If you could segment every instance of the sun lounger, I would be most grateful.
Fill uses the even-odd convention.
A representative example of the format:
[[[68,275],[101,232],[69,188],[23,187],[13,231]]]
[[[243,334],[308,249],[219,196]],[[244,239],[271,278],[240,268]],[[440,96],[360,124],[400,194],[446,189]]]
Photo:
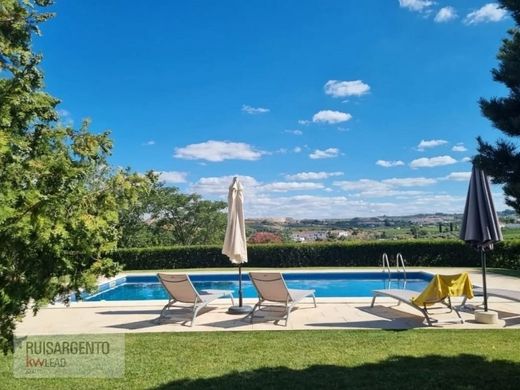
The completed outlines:
[[[234,305],[233,295],[231,290],[205,290],[198,292],[194,287],[188,275],[184,274],[172,274],[158,273],[157,275],[160,281],[168,293],[169,297],[169,301],[163,308],[160,314],[158,321],[169,317],[165,315],[166,311],[174,306],[177,302],[182,303],[189,304],[189,306],[178,305],[185,308],[190,306],[193,312],[192,313],[191,325],[193,327],[198,311],[217,299],[222,298],[227,296],[231,298],[232,305]]]
[[[288,323],[290,314],[295,305],[307,297],[312,297],[314,305],[316,308],[315,290],[304,290],[288,289],[281,273],[267,272],[250,272],[249,277],[257,292],[259,300],[254,306],[252,311],[246,317],[250,316],[251,322],[253,322],[255,311],[270,307],[281,307],[284,309],[282,318],[275,320],[276,323],[285,317],[285,327]]]
[[[511,290],[505,289],[488,288],[487,293],[488,297],[496,297],[508,300],[520,302],[520,291]],[[479,297],[483,296],[483,290],[481,287],[477,287],[473,286],[474,296]],[[462,303],[463,307],[466,302],[465,298]]]
[[[429,326],[431,326],[433,321],[428,310],[433,305],[437,303],[441,303],[456,313],[461,323],[464,322],[458,310],[452,306],[451,298],[460,296],[470,300],[473,296],[472,286],[467,273],[453,275],[435,275],[431,281],[422,292],[404,289],[392,289],[374,290],[371,307],[373,307],[378,296],[397,299],[399,303],[403,302],[420,311],[424,316]]]

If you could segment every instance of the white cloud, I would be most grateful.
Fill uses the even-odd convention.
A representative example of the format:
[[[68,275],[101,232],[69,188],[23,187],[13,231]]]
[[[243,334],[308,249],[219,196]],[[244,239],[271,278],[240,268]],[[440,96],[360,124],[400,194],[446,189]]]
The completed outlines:
[[[187,174],[186,172],[172,171],[156,171],[158,172],[153,172],[155,173],[159,176],[159,180],[166,183],[185,183]]]
[[[229,186],[234,176],[238,176],[244,187],[245,195],[245,205],[244,210],[247,218],[287,217],[300,218],[348,218],[364,216],[403,215],[438,212],[453,213],[463,213],[465,201],[465,194],[451,194],[435,190],[434,181],[446,180],[446,177],[431,179],[422,177],[408,178],[395,178],[380,180],[363,179],[352,181],[335,181],[332,187],[323,187],[322,183],[283,182],[261,183],[251,176],[235,174],[217,177],[202,177],[186,189],[198,193],[208,199],[226,200]],[[496,207],[500,211],[505,207],[502,194],[494,194]],[[320,191],[314,195],[302,193],[293,194],[289,191]],[[419,191],[427,187],[429,191]],[[453,180],[459,175],[452,175]]]
[[[400,190],[400,188],[422,187],[435,184],[438,180],[420,177],[418,178],[395,178],[382,180],[362,179],[355,181],[336,181],[332,184],[346,191],[352,193],[351,196],[371,198],[396,197],[407,198],[421,195],[425,193],[421,191]]]
[[[369,92],[370,88],[368,84],[362,82],[361,80],[349,81],[330,80],[325,84],[324,89],[326,94],[335,97],[361,96]]]
[[[174,157],[182,159],[195,160],[204,160],[214,162],[220,162],[226,160],[258,160],[266,152],[256,151],[250,144],[222,141],[216,141],[210,140],[205,142],[196,144],[191,144],[181,148],[175,148],[175,152]]]
[[[382,160],[377,160],[376,162],[376,166],[377,165],[387,168],[405,165],[403,161],[399,160],[394,161]]]
[[[242,111],[252,115],[257,114],[267,113],[270,112],[270,109],[266,108],[258,107],[254,107],[247,105],[242,105],[241,111],[242,109]]]
[[[464,172],[453,172],[446,176],[445,178],[446,180],[457,181],[469,181],[471,175],[471,171],[466,171]]]
[[[454,146],[453,146],[451,150],[455,152],[466,152],[468,149],[462,144],[458,144]]]
[[[434,4],[434,1],[426,0],[399,0],[400,7],[402,8],[406,8],[412,11],[414,11],[421,12],[426,10]]]
[[[338,210],[343,218],[348,218],[361,215],[380,215],[384,214],[384,209],[388,210],[390,203],[376,203],[368,202],[358,199],[353,200],[343,196],[325,196],[305,195],[283,196],[274,197],[269,195],[263,195],[250,200],[249,204],[246,197],[246,215],[249,217],[263,217],[267,216],[278,217],[285,217],[290,216],[296,218],[338,218]]]
[[[287,175],[284,177],[288,180],[298,180],[296,181],[305,180],[321,180],[329,178],[329,177],[340,176],[344,174],[343,172],[325,172],[321,171],[323,172],[302,172],[295,174],[291,175]]]
[[[394,178],[382,180],[383,183],[391,185],[397,187],[416,187],[432,185],[438,182],[437,180],[432,178],[415,177],[413,178]]]
[[[156,144],[157,143],[153,140],[150,140],[145,142],[141,145],[146,146],[152,146]]]
[[[385,192],[389,190],[391,186],[380,181],[373,180],[369,179],[362,179],[355,181],[336,181],[332,184],[339,187],[344,191],[367,192],[373,193],[380,192]]]
[[[325,189],[324,185],[320,183],[308,182],[276,182],[270,183],[262,186],[261,190],[268,191],[280,192],[295,191],[306,190],[310,190]]]
[[[303,125],[308,125],[312,122],[308,120],[298,120],[298,124]]]
[[[312,159],[318,159],[333,158],[338,157],[339,153],[339,149],[335,148],[330,148],[323,150],[317,149],[308,156]]]
[[[434,19],[435,22],[439,23],[443,23],[448,22],[457,18],[458,16],[456,11],[454,7],[449,6],[448,6],[441,8],[437,13]]]
[[[298,146],[297,146],[293,148],[293,152],[296,153],[300,153],[302,150],[302,148]]]
[[[74,121],[72,117],[72,115],[68,110],[61,108],[57,110],[57,114],[59,115],[60,119],[61,122],[66,126],[72,126],[74,125]]]
[[[284,130],[284,133],[286,133],[298,136],[302,135],[303,133],[302,131],[298,129],[293,129],[295,130]]]
[[[469,157],[465,157],[461,159],[461,162],[470,162],[473,160]]]
[[[322,110],[315,114],[312,119],[313,122],[323,123],[327,123],[331,124],[345,122],[352,118],[351,114],[338,111],[328,110]]]
[[[439,166],[450,165],[458,162],[450,156],[444,155],[445,156],[440,156],[429,158],[421,158],[414,160],[410,163],[410,167],[414,169],[418,168],[433,167]]]
[[[227,176],[213,177],[202,177],[190,187],[190,191],[195,192],[202,195],[227,195],[229,187],[232,182],[234,177],[238,177],[240,181],[244,187],[244,191],[249,191],[260,185],[256,180],[256,179],[250,176],[232,175]]]
[[[57,112],[60,117],[70,117],[71,115],[69,111],[65,109],[58,109]]]
[[[467,15],[464,20],[464,23],[468,25],[491,22],[498,22],[502,20],[506,17],[507,13],[505,9],[499,7],[499,3],[488,3],[479,9],[472,12]]]
[[[440,146],[449,143],[445,140],[439,139],[436,139],[432,140],[421,140],[421,141],[417,147],[417,150],[422,151],[426,149],[428,149]]]

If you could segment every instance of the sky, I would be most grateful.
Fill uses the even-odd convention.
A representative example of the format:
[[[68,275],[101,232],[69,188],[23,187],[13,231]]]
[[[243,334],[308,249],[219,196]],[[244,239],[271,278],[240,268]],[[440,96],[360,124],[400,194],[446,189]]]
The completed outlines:
[[[42,36],[36,39],[33,47],[45,57],[42,64],[48,92],[61,99],[59,110],[62,122],[78,127],[85,118],[92,119],[92,132],[111,131],[114,147],[110,161],[114,166],[129,167],[137,172],[156,171],[165,184],[215,200],[225,200],[233,176],[238,176],[245,188],[245,217],[344,218],[441,212],[463,213],[471,166],[470,159],[476,152],[476,136],[492,142],[502,136],[479,111],[478,98],[506,95],[507,89],[492,80],[491,69],[497,65],[496,54],[513,21],[496,3],[477,0],[428,1],[424,0],[205,0],[152,2],[112,0],[67,1],[57,0],[52,9],[57,16],[42,26]],[[505,209],[501,187],[493,187],[497,210]]]

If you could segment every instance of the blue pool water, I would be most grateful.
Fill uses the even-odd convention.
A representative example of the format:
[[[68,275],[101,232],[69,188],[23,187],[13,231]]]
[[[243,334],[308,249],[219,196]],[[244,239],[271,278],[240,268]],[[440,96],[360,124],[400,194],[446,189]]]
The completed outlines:
[[[283,273],[284,278],[289,288],[300,289],[315,289],[317,297],[370,297],[374,289],[395,288],[405,288],[418,291],[422,291],[431,279],[431,274],[420,272],[408,272],[406,284],[402,273],[392,273],[390,281],[387,274],[380,272],[333,272],[323,273]],[[109,301],[168,299],[167,294],[155,275],[147,275],[145,276],[128,276],[100,285],[98,293],[82,297],[86,301]],[[197,290],[212,289],[234,290],[234,296],[238,298],[238,274],[217,274],[189,275]],[[256,292],[247,274],[243,274],[242,284],[243,296],[249,298],[257,297]]]

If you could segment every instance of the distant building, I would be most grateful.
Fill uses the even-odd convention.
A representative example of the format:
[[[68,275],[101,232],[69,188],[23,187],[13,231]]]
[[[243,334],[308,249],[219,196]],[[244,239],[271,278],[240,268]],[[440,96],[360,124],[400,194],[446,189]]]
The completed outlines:
[[[339,239],[344,238],[346,238],[352,235],[352,231],[344,230],[331,230],[333,231],[329,231],[328,234],[329,236],[334,237]]]
[[[291,239],[294,241],[299,242],[310,242],[315,241],[326,240],[327,238],[327,232],[325,231],[299,231],[301,232],[296,232],[291,235]]]

